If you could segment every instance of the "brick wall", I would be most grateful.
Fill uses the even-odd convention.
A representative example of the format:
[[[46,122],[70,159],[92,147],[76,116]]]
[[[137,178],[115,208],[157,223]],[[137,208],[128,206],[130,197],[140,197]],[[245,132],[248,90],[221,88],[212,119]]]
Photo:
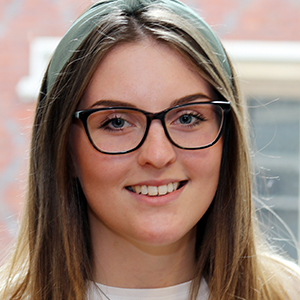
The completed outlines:
[[[28,152],[31,127],[35,105],[34,99],[21,99],[16,92],[16,87],[21,78],[28,75],[29,69],[29,51],[31,42],[36,38],[42,36],[62,36],[72,22],[88,5],[90,1],[78,0],[62,0],[58,1],[44,0],[2,0],[0,7],[0,119],[0,259],[3,254],[3,249],[7,249],[15,235],[17,227],[17,222],[24,203],[28,160]]]
[[[0,7],[0,139],[0,257],[16,235],[17,221],[23,205],[26,185],[26,173],[28,162],[28,152],[31,126],[35,104],[34,99],[23,99],[16,93],[16,87],[21,78],[29,74],[29,51],[31,42],[37,37],[48,36],[62,36],[74,19],[88,6],[91,0],[2,0]],[[222,39],[259,40],[285,40],[300,41],[300,0],[190,0],[186,2],[197,10],[214,29]]]
[[[197,8],[200,14],[219,34],[220,38],[244,40],[279,40],[300,41],[300,0],[210,0],[189,0],[185,2],[190,4],[190,5]]]

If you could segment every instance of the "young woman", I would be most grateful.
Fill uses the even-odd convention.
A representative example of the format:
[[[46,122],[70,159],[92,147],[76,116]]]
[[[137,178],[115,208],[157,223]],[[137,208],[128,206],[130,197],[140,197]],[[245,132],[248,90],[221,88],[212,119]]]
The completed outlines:
[[[77,20],[63,38],[52,59],[45,75],[37,107],[32,140],[27,202],[17,244],[12,257],[2,269],[1,299],[69,300],[80,299],[225,299],[298,299],[300,277],[296,267],[267,254],[259,237],[252,205],[249,150],[247,139],[247,118],[231,64],[220,42],[203,20],[183,4],[175,0],[112,0],[97,2]]]

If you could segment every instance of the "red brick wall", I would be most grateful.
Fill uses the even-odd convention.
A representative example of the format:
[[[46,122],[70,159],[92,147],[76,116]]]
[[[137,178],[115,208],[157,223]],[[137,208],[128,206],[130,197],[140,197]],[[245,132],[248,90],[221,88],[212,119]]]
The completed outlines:
[[[45,0],[2,0],[0,7],[0,138],[0,259],[2,249],[7,249],[15,234],[17,226],[16,225],[24,198],[26,182],[26,172],[28,161],[28,153],[30,130],[34,109],[34,101],[25,102],[17,96],[16,86],[21,77],[28,76],[29,60],[29,47],[34,38],[42,36],[62,36],[74,19],[88,6],[91,1],[85,0],[61,0],[57,1]],[[271,40],[287,40],[300,41],[300,0],[206,0],[190,0],[185,2],[194,7],[217,32],[222,39]]]
[[[300,0],[190,0],[184,2],[189,3],[194,7],[197,7],[201,16],[218,32],[221,38],[245,40],[279,40],[300,41]]]
[[[84,0],[62,0],[58,1],[44,0],[30,0],[24,1],[2,0],[0,7],[0,118],[0,260],[3,249],[7,249],[15,234],[17,226],[17,221],[24,202],[28,160],[28,152],[31,126],[35,105],[34,99],[27,103],[16,94],[16,86],[21,78],[28,75],[29,69],[29,47],[32,40],[40,36],[62,36],[74,19],[89,5],[90,1]]]

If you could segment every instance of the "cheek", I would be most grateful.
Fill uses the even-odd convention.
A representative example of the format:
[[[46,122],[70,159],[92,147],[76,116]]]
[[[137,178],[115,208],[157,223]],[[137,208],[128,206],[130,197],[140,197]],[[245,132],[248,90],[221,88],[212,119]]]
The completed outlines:
[[[75,176],[78,177],[84,192],[87,198],[91,199],[95,196],[99,197],[100,194],[104,194],[109,192],[113,193],[112,187],[117,186],[122,186],[124,179],[127,173],[130,168],[130,164],[126,163],[127,161],[121,156],[114,156],[103,154],[96,150],[91,144],[88,139],[84,129],[80,124],[74,124],[71,130],[70,140],[75,172]]]
[[[201,179],[204,182],[213,180],[214,181],[218,181],[222,156],[222,142],[220,141],[210,148],[192,151],[189,153],[187,152],[182,154],[184,164],[192,177]]]
[[[185,162],[186,170],[188,170],[188,175],[190,179],[190,188],[188,196],[190,203],[190,207],[193,207],[194,211],[189,213],[193,214],[194,213],[197,220],[201,219],[203,215],[210,205],[213,200],[218,186],[219,180],[220,169],[222,154],[222,143],[218,143],[210,148],[195,151],[189,155],[185,154]]]
[[[214,198],[218,187],[219,181],[220,171],[222,156],[222,143],[220,142],[210,148],[204,150],[197,161],[196,157],[194,160],[194,166],[192,170],[193,174],[191,175],[198,179],[192,182],[194,186],[196,185],[197,194],[201,196],[201,203],[207,210]]]
[[[80,148],[79,147],[75,154],[76,164],[76,169],[77,175],[84,191],[86,195],[90,195],[92,197],[96,195],[102,194],[109,190],[113,193],[111,187],[120,185],[122,181],[122,175],[124,167],[119,163],[115,160],[106,157],[106,155],[100,153],[93,149],[89,150]]]
[[[86,195],[86,186],[93,185],[97,177],[101,177],[103,172],[99,172],[102,168],[102,164],[99,160],[99,155],[102,154],[97,152],[90,143],[83,127],[81,124],[74,124],[71,129],[70,142],[71,146],[74,165],[75,173],[78,178]]]

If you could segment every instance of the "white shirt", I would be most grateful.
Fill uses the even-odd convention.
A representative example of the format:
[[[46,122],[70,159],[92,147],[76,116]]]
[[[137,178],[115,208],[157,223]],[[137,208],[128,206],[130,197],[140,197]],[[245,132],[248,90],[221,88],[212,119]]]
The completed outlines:
[[[106,300],[110,299],[111,300],[188,300],[189,292],[191,281],[177,285],[163,288],[145,289],[122,288],[118,288],[104,285],[96,283],[94,286],[92,283],[88,292],[88,300],[99,300],[101,299]],[[207,300],[209,295],[208,287],[205,281],[206,280],[202,280],[200,288],[198,295],[197,300]]]

